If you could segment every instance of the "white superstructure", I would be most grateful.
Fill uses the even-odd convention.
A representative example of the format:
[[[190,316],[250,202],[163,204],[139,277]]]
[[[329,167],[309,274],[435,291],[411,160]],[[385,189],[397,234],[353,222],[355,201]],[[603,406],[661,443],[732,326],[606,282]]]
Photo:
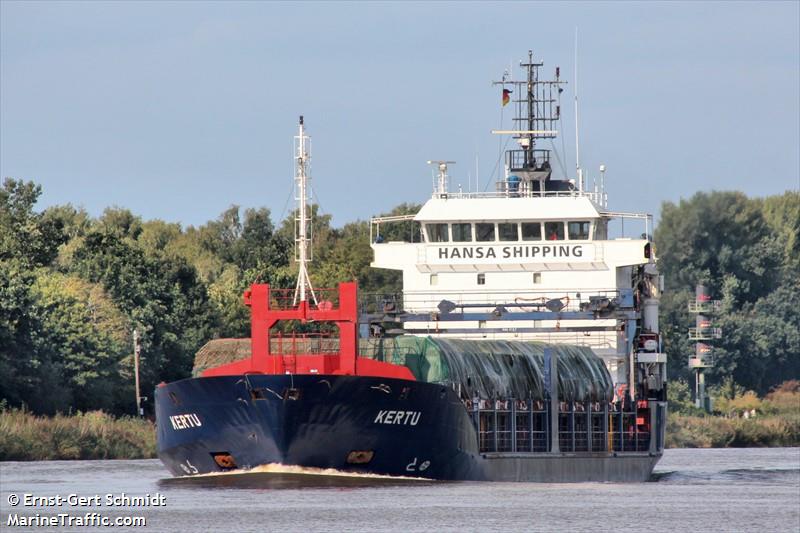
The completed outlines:
[[[372,219],[373,267],[403,271],[403,331],[416,334],[498,339],[524,339],[587,345],[604,358],[619,383],[638,382],[632,375],[635,362],[656,364],[665,362],[658,338],[657,309],[659,283],[650,236],[652,221],[651,215],[608,211],[603,190],[586,191],[572,179],[553,179],[547,150],[535,150],[536,139],[555,137],[560,109],[548,95],[561,90],[557,72],[555,82],[538,81],[538,63],[527,62],[528,80],[514,83],[520,129],[501,132],[515,137],[521,149],[507,152],[505,174],[494,191],[486,193],[451,192],[447,188],[447,162],[440,162],[432,196],[415,215]],[[386,225],[401,220],[414,220],[417,242],[392,241]],[[620,218],[629,231],[636,225],[635,238],[609,235],[609,223]]]

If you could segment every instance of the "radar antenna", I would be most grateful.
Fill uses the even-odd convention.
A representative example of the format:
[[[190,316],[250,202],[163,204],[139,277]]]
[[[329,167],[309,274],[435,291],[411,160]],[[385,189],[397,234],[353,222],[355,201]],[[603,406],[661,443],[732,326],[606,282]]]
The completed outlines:
[[[298,207],[295,219],[295,259],[299,267],[297,282],[293,300],[294,305],[307,301],[307,293],[310,293],[314,304],[318,303],[308,274],[307,265],[313,258],[312,247],[312,213],[310,208],[311,194],[309,183],[308,167],[310,159],[310,139],[305,132],[303,115],[299,119],[299,132],[295,138],[295,161],[296,165],[295,184],[295,198],[298,202]]]
[[[448,165],[457,163],[455,161],[435,160],[428,160],[426,164],[438,166],[438,173],[437,180],[434,184],[434,194],[444,198],[447,196],[449,188],[449,176],[447,172]]]
[[[527,62],[520,62],[520,66],[526,70],[526,79],[519,81],[502,80],[493,82],[493,85],[512,85],[515,90],[510,92],[515,95],[511,99],[515,107],[514,128],[510,130],[493,130],[492,133],[510,135],[516,139],[520,149],[506,151],[506,178],[497,185],[507,193],[511,189],[515,191],[546,191],[545,182],[551,178],[550,150],[535,148],[536,141],[542,139],[554,139],[558,134],[557,127],[561,112],[558,95],[563,91],[562,87],[566,82],[560,80],[560,68],[556,67],[554,80],[540,80],[539,68],[543,66],[543,62],[533,62],[533,52],[529,49]]]

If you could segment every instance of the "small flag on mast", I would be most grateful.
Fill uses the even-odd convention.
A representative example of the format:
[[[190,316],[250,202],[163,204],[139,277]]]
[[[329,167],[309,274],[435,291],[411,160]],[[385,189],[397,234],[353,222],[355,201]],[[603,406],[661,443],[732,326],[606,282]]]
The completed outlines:
[[[510,101],[510,95],[513,91],[504,88],[502,92],[502,106],[506,106]]]

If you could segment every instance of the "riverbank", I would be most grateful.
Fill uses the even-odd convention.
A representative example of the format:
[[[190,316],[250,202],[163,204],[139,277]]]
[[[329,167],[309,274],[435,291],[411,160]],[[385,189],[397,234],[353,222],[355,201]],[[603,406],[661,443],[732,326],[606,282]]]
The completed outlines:
[[[130,417],[116,418],[100,410],[68,416],[60,414],[52,417],[36,416],[29,412],[17,409],[5,409],[0,412],[0,461],[95,459],[143,459],[156,457],[155,426],[149,420]]]
[[[67,416],[62,414],[51,417],[36,416],[23,410],[7,409],[0,412],[0,461],[95,459],[143,459],[156,457],[155,426],[149,420],[130,417],[115,418],[108,414],[98,411]],[[724,448],[800,446],[800,411],[793,416],[765,416],[746,419],[715,416],[691,416],[676,414],[669,414],[666,442],[667,448]]]
[[[759,397],[752,391],[747,391],[730,380],[724,380],[721,386],[715,387],[712,395],[714,410],[712,414],[707,414],[694,406],[688,383],[681,381],[671,382],[669,388],[669,413],[666,442],[667,448],[723,448],[800,446],[800,382],[796,380],[786,381],[776,386],[763,397]]]
[[[667,448],[733,448],[756,447],[800,447],[800,412],[792,416],[760,416],[752,418],[727,418],[719,416],[689,416],[671,413],[668,418],[666,441]]]

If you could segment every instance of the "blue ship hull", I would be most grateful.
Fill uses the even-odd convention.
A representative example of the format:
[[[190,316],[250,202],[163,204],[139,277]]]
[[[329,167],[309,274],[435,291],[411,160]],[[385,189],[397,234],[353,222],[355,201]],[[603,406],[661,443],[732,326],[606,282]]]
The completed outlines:
[[[479,453],[477,433],[469,412],[452,388],[430,383],[378,377],[327,375],[247,375],[186,379],[158,387],[155,392],[159,457],[173,475],[182,476],[218,472],[235,468],[245,469],[272,463],[378,474],[448,480],[491,480],[569,482],[584,481],[647,481],[660,454],[643,452],[617,453]]]

